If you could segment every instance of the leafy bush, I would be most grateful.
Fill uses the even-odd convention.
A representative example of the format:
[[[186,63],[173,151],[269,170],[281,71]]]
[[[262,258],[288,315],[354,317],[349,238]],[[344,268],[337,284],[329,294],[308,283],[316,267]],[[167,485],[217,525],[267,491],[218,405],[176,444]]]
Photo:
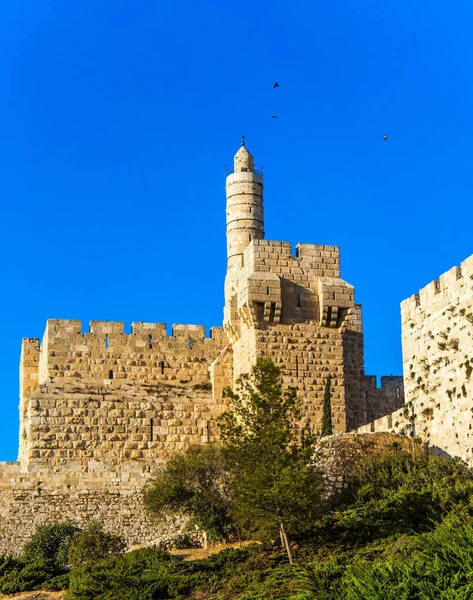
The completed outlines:
[[[374,561],[359,560],[354,562],[347,570],[343,577],[343,585],[347,600],[422,600],[431,598],[437,600],[466,600],[473,597],[473,582],[471,576],[473,569],[473,526],[470,518],[456,515],[448,519],[435,530],[418,538],[414,546],[389,559],[381,559]]]
[[[364,462],[354,477],[347,491],[338,501],[338,506],[325,517],[321,535],[361,542],[411,532],[421,532],[430,530],[450,512],[454,509],[468,506],[473,493],[473,474],[464,463],[458,460],[425,455],[413,455],[399,449],[394,448]]]
[[[77,568],[72,570],[70,576],[70,589],[67,596],[68,600],[110,599],[114,598],[122,600],[152,600],[186,595],[198,582],[198,572],[197,577],[192,566],[160,549],[143,549],[128,553],[122,557],[111,558],[91,566]]]
[[[109,557],[120,555],[125,550],[126,544],[122,537],[105,532],[102,525],[96,522],[92,522],[71,541],[68,554],[69,564],[73,566],[89,565]]]
[[[58,571],[53,561],[42,558],[37,558],[27,563],[20,561],[11,561],[7,567],[2,569],[2,573],[0,579],[0,592],[4,594],[10,594],[23,591],[38,589],[63,589],[62,586],[67,587],[67,576],[61,576],[61,582],[58,581]]]
[[[56,570],[59,570],[68,564],[68,554],[69,548],[73,540],[80,532],[79,528],[69,523],[62,523],[50,525],[41,525],[37,526],[36,531],[23,548],[22,559],[24,563],[39,561],[50,561]]]
[[[64,568],[67,564],[67,555],[71,542],[78,534],[80,530],[76,527],[68,523],[52,525],[42,525],[37,527],[36,531],[24,547],[20,558],[6,557],[0,557],[0,593],[7,594],[37,589],[60,590],[68,587],[69,574],[64,572]]]

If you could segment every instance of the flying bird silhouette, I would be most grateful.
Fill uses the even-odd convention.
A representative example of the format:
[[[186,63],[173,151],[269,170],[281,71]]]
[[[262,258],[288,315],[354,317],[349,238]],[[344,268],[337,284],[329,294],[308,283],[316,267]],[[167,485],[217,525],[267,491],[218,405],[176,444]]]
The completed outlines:
[[[277,119],[278,117],[274,115],[269,118],[273,119]]]
[[[388,135],[385,134],[383,137],[384,141],[387,141],[388,139]]]
[[[275,88],[279,87],[279,83],[276,81],[273,86],[273,88]]]

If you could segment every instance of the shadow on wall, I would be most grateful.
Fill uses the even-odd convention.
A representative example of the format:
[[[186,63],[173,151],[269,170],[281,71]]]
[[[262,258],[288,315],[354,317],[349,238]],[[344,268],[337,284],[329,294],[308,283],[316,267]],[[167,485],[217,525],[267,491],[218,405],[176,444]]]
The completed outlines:
[[[458,457],[454,457],[438,446],[433,445],[429,445],[427,442],[424,446],[426,453],[431,454],[444,458],[456,458]]]

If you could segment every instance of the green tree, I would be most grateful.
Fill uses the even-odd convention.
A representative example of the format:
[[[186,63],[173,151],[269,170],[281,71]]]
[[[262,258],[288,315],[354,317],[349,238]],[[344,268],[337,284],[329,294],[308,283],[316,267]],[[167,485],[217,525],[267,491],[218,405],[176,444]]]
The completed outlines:
[[[189,447],[187,451],[175,454],[157,474],[144,494],[145,505],[152,512],[159,514],[169,510],[181,511],[188,515],[196,526],[207,534],[212,539],[227,538],[234,530],[234,525],[230,517],[231,497],[231,484],[230,477],[221,448],[215,445],[208,445],[202,446],[194,445]]]
[[[324,396],[322,422],[321,437],[329,436],[333,434],[332,418],[331,395],[331,375],[328,375],[326,379],[324,394]]]
[[[75,537],[70,545],[68,553],[69,563],[72,566],[90,565],[103,559],[113,556],[121,555],[124,551],[126,546],[124,539],[120,536],[105,532],[102,525],[97,522],[92,522],[82,531]]]
[[[280,369],[268,358],[259,358],[249,374],[243,375],[237,380],[236,391],[226,390],[231,410],[224,413],[219,419],[219,427],[226,454],[234,479],[235,498],[232,512],[237,522],[267,536],[274,536],[278,531],[290,563],[294,562],[289,539],[292,535],[306,533],[313,525],[322,490],[322,478],[311,466],[314,438],[308,426],[301,426],[303,416],[302,405],[293,388],[283,390]]]

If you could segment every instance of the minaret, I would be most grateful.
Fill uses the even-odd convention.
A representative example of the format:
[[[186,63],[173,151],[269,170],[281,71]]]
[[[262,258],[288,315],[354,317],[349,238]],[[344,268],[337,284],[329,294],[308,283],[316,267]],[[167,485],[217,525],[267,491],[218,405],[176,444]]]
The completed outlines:
[[[225,302],[229,301],[235,290],[239,270],[242,266],[242,259],[244,250],[253,239],[264,239],[263,186],[263,178],[261,173],[255,171],[253,155],[245,148],[245,140],[243,135],[241,147],[235,155],[234,160],[234,172],[228,175],[226,179],[226,224],[227,246],[227,272],[225,282]]]

